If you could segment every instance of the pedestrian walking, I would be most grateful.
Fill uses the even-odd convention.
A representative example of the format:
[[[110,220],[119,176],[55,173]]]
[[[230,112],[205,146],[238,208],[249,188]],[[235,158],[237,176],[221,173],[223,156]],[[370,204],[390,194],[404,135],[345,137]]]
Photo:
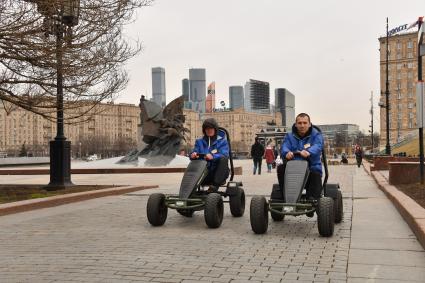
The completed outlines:
[[[251,156],[253,160],[254,167],[253,168],[253,174],[255,175],[258,167],[258,173],[260,176],[261,172],[261,168],[262,160],[265,150],[264,151],[264,146],[260,143],[258,138],[255,138],[255,143],[252,145],[251,150]]]
[[[271,173],[272,166],[275,161],[275,156],[273,148],[271,145],[268,145],[265,150],[265,152],[264,156],[266,160],[267,168],[267,172],[270,173]]]
[[[276,146],[273,146],[274,158],[274,162],[272,164],[272,168],[275,169],[276,167],[277,162],[276,161],[279,156],[279,152]]]
[[[355,155],[358,168],[360,168],[360,166],[362,163],[363,152],[360,146],[358,145],[356,145],[355,150]]]

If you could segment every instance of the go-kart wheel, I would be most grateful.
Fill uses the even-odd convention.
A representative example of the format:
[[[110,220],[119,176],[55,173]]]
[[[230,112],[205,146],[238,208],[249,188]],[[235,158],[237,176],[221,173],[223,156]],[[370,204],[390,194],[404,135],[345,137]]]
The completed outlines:
[[[164,224],[166,220],[168,211],[167,205],[166,207],[165,202],[165,195],[160,193],[155,193],[151,195],[150,194],[147,204],[147,217],[150,224],[154,226],[160,226]]]
[[[267,231],[268,227],[268,211],[267,202],[264,196],[255,196],[251,199],[250,210],[250,221],[253,232],[257,234],[263,234]]]
[[[279,222],[284,220],[285,216],[286,215],[279,214],[272,211],[270,211],[271,216],[274,221]]]
[[[324,237],[329,237],[333,235],[334,229],[334,223],[335,219],[334,212],[334,202],[332,198],[328,197],[323,197],[319,199],[318,203],[317,218],[318,230],[320,235]]]
[[[194,210],[192,209],[177,209],[177,212],[181,215],[187,217],[192,217],[194,213]]]
[[[334,203],[335,223],[339,223],[342,221],[343,215],[343,203],[342,194],[340,190],[338,190],[337,193],[335,200],[334,198]]]
[[[221,224],[223,219],[223,213],[224,211],[223,200],[220,194],[214,193],[210,193],[207,197],[205,203],[204,217],[206,223],[209,228],[216,228],[220,227]]]
[[[230,196],[230,198],[229,202],[231,214],[235,217],[239,217],[243,216],[245,208],[245,194],[243,189],[242,188],[238,188],[238,191],[236,195],[232,196]]]

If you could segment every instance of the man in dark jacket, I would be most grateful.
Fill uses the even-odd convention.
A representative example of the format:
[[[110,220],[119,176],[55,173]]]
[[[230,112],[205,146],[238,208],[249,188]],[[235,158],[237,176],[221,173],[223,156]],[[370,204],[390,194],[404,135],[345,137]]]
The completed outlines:
[[[312,198],[317,199],[321,197],[322,185],[321,181],[322,171],[321,154],[323,147],[323,136],[319,131],[313,128],[308,114],[304,113],[301,113],[296,116],[296,121],[292,128],[292,133],[287,134],[281,148],[281,157],[287,160],[308,160],[310,173],[306,184],[307,194],[307,198]],[[283,165],[279,166],[277,170],[280,187],[283,188],[284,180],[284,175],[286,164],[284,163]]]
[[[229,175],[228,159],[229,157],[229,146],[227,140],[219,135],[218,134],[219,127],[217,122],[212,118],[210,118],[205,120],[202,126],[202,130],[204,135],[202,138],[196,140],[194,149],[190,155],[190,159],[198,159],[200,154],[204,154],[207,162],[208,174],[202,184],[210,185],[210,191],[214,191],[218,190],[218,187],[224,183]]]
[[[258,173],[260,176],[261,172],[261,165],[265,150],[263,145],[260,143],[258,138],[255,138],[255,143],[252,145],[251,150],[251,156],[253,160],[254,165],[253,172],[254,176],[256,173],[258,167]]]

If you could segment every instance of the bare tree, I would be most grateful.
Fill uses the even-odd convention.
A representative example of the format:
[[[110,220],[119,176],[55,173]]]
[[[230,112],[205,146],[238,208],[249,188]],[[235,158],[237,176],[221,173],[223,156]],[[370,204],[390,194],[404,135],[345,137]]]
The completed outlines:
[[[0,100],[4,102],[3,106],[8,113],[15,107],[20,107],[33,112],[51,120],[56,119],[56,71],[59,64],[56,59],[58,49],[62,54],[62,66],[64,94],[64,110],[68,113],[66,123],[78,122],[86,118],[86,114],[94,115],[96,111],[95,105],[103,101],[112,101],[127,84],[128,78],[126,71],[122,67],[126,61],[141,51],[141,46],[139,42],[131,42],[123,36],[123,27],[132,21],[135,10],[140,7],[150,5],[153,0],[81,0],[79,23],[71,29],[67,29],[65,33],[64,44],[58,45],[54,36],[45,36],[54,33],[54,24],[49,23],[56,13],[63,9],[63,0],[1,0],[0,5]]]
[[[127,154],[129,151],[137,147],[137,142],[134,140],[128,137],[123,137],[121,136],[116,139],[114,144],[113,146],[115,154],[118,156]]]

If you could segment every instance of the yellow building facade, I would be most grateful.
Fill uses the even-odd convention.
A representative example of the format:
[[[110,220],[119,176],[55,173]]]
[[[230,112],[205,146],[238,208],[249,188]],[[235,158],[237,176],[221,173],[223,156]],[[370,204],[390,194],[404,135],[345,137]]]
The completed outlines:
[[[388,41],[389,47],[388,73],[389,85],[389,124],[390,144],[394,144],[402,140],[408,135],[417,131],[416,118],[416,88],[418,67],[417,60],[417,32],[412,32],[408,33],[400,34],[390,36]],[[386,37],[379,38],[380,48],[380,105],[385,106],[386,100],[385,94],[386,88]],[[386,144],[386,110],[383,106],[380,110],[380,149],[384,148]]]

